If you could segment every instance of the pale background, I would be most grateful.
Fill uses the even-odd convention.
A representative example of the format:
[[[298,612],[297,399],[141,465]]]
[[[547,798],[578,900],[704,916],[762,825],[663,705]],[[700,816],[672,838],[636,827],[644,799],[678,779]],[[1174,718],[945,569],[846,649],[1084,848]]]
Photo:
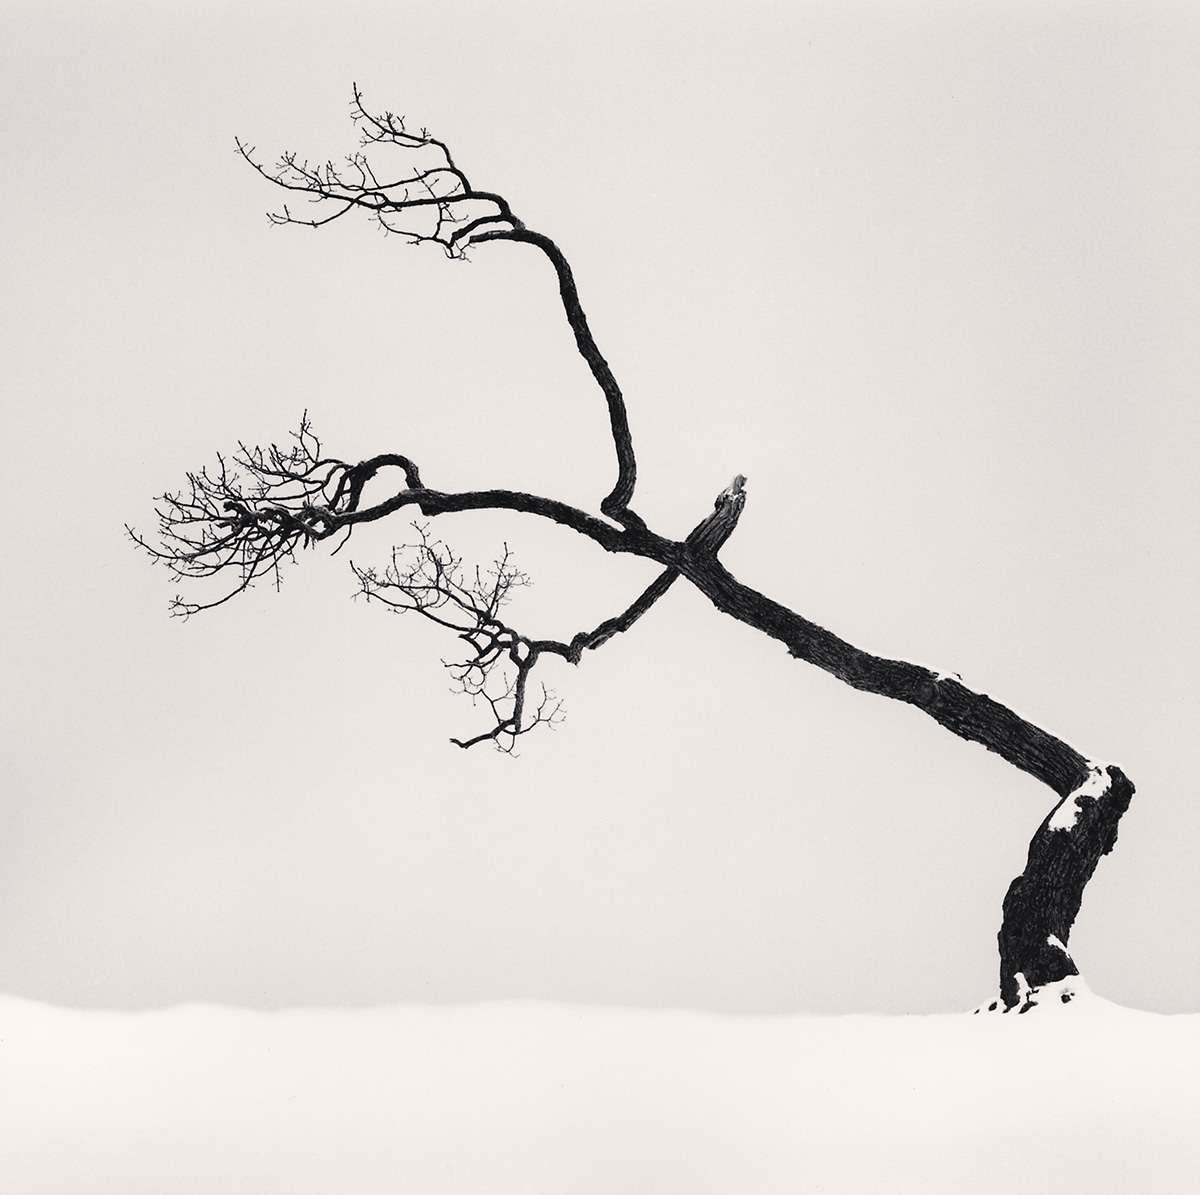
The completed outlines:
[[[562,322],[549,269],[533,251],[481,246],[466,266],[346,223],[316,233],[267,227],[274,194],[233,155],[233,136],[322,158],[351,150],[350,83],[449,141],[465,170],[568,252],[597,338],[625,387],[642,471],[636,506],[663,533],[685,534],[737,471],[750,477],[748,510],[723,557],[738,576],[864,648],[955,671],[1093,756],[1122,763],[1139,788],[1116,847],[1089,888],[1071,946],[1096,992],[1158,1012],[1199,1009],[1197,516],[1200,12],[1196,5],[420,5],[392,3],[0,6],[3,322],[0,991],[63,1004],[139,1008],[193,999],[259,1006],[536,998],[730,1011],[952,1011],[994,991],[1000,900],[1052,798],[1048,790],[906,707],[853,692],[715,612],[681,585],[630,634],[553,677],[570,715],[560,731],[530,737],[516,760],[447,743],[481,724],[438,667],[451,642],[357,602],[345,561],[309,553],[278,594],[264,588],[184,625],[166,618],[170,584],[123,540],[124,521],[151,529],[150,498],[236,442],[282,438],[306,407],[335,454],[411,453],[432,485],[527,487],[593,507],[612,482],[601,405]],[[513,616],[525,631],[566,635],[620,609],[653,574],[526,521],[478,517],[436,524],[454,546],[483,561],[506,538],[537,583]],[[345,555],[374,562],[405,535],[403,518],[355,538]]]

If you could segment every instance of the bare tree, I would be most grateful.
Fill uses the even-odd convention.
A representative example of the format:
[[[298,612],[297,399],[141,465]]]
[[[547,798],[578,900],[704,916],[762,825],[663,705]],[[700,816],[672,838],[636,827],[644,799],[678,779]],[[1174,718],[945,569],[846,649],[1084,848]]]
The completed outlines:
[[[475,189],[444,143],[392,114],[371,115],[355,87],[351,113],[361,133],[361,147],[341,163],[311,164],[290,152],[268,167],[240,140],[237,150],[265,179],[309,203],[307,219],[285,205],[272,222],[320,227],[357,210],[410,243],[436,242],[452,258],[493,240],[528,244],[547,258],[557,276],[562,307],[578,349],[606,401],[615,465],[615,483],[593,513],[542,495],[507,489],[448,491],[428,485],[411,458],[387,452],[353,464],[325,454],[306,417],[285,446],[240,447],[232,456],[187,477],[186,488],[158,499],[158,543],[130,531],[135,541],[182,579],[229,578],[233,586],[211,601],[173,599],[173,612],[185,617],[228,600],[264,576],[278,584],[281,565],[302,549],[331,540],[337,552],[356,527],[407,510],[428,519],[468,510],[510,511],[559,523],[607,550],[642,557],[662,568],[656,579],[621,612],[566,642],[525,636],[503,620],[503,605],[513,589],[527,583],[507,553],[488,570],[468,568],[422,523],[409,547],[396,549],[386,569],[354,568],[362,595],[395,609],[415,612],[454,632],[465,646],[465,658],[449,665],[456,685],[488,710],[488,728],[457,743],[462,748],[489,741],[505,751],[535,726],[558,721],[559,705],[545,689],[532,698],[528,678],[541,657],[555,655],[574,663],[632,625],[682,576],[720,611],[780,641],[795,658],[820,667],[856,689],[913,705],[959,737],[979,743],[1051,788],[1057,801],[1032,838],[1025,869],[1007,889],[999,934],[1001,998],[989,1008],[1026,1011],[1043,998],[1071,999],[1070,977],[1079,973],[1067,947],[1083,893],[1101,856],[1110,851],[1135,788],[1118,766],[1094,761],[957,677],[865,652],[738,580],[720,563],[719,550],[735,529],[746,499],[745,478],[738,475],[683,541],[655,533],[632,508],[637,469],[622,393],[591,333],[568,261],[552,239],[525,226],[500,194]],[[364,502],[368,482],[374,493],[391,483],[383,499]]]

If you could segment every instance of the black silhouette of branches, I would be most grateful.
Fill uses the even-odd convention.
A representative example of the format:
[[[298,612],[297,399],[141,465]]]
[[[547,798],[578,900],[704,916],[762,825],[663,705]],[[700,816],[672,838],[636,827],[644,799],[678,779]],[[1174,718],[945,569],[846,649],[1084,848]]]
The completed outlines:
[[[385,233],[398,235],[412,244],[437,243],[451,257],[462,257],[471,241],[482,238],[484,231],[512,231],[523,227],[501,195],[475,189],[453,159],[449,148],[423,128],[412,131],[403,118],[390,112],[371,114],[364,106],[358,86],[354,86],[351,115],[360,132],[360,148],[335,165],[331,159],[314,165],[290,151],[283,153],[271,168],[255,159],[256,149],[237,139],[238,152],[264,177],[283,189],[304,195],[308,203],[318,205],[321,213],[308,218],[294,213],[288,204],[268,215],[273,223],[320,228],[356,208],[365,211]]]
[[[536,706],[528,699],[528,678],[535,665],[548,654],[578,665],[585,650],[594,650],[633,625],[667,591],[680,574],[673,567],[663,571],[621,614],[605,620],[592,630],[578,632],[569,642],[524,636],[499,616],[514,590],[531,584],[527,575],[515,567],[508,545],[489,569],[467,568],[446,544],[430,537],[428,527],[414,522],[415,542],[393,550],[390,564],[382,570],[351,565],[360,586],[359,594],[399,612],[414,612],[455,633],[468,649],[465,660],[444,662],[459,690],[490,709],[493,727],[466,740],[450,740],[464,749],[491,740],[499,749],[511,752],[516,739],[539,725],[555,726],[563,719],[562,702],[543,685]]]
[[[458,690],[490,709],[492,728],[466,740],[451,739],[463,749],[489,740],[502,750],[511,752],[518,737],[541,725],[555,726],[561,719],[561,702],[543,686],[537,704],[527,700],[529,675],[543,649],[500,619],[500,609],[508,602],[513,590],[530,584],[527,576],[514,566],[508,546],[490,569],[467,568],[445,543],[430,537],[427,527],[415,522],[416,542],[392,550],[391,562],[382,570],[352,566],[363,596],[399,612],[414,612],[455,633],[466,647],[465,659],[445,662]]]
[[[399,235],[411,244],[436,243],[451,257],[462,257],[469,245],[501,240],[534,246],[546,257],[556,272],[562,306],[579,352],[605,397],[618,470],[614,487],[601,503],[601,512],[625,526],[638,521],[628,509],[636,481],[636,464],[623,395],[590,330],[569,263],[559,247],[548,237],[527,228],[502,195],[475,188],[455,162],[447,146],[424,129],[409,131],[403,118],[388,112],[376,116],[367,111],[355,84],[350,115],[360,131],[360,148],[337,165],[330,161],[313,166],[293,152],[284,152],[272,168],[257,160],[255,148],[237,139],[237,151],[259,174],[282,189],[303,195],[324,214],[307,219],[294,215],[288,205],[268,216],[273,223],[322,227],[356,210],[367,213],[385,232]]]
[[[634,555],[658,566],[657,577],[623,611],[566,642],[521,635],[501,613],[513,591],[528,583],[506,550],[490,569],[470,569],[420,523],[415,543],[396,549],[385,568],[354,567],[361,595],[399,611],[416,613],[453,632],[464,646],[464,658],[447,664],[457,687],[490,712],[489,729],[455,743],[465,748],[486,741],[510,753],[518,737],[561,718],[559,701],[546,689],[531,699],[528,678],[539,660],[550,654],[574,663],[636,622],[682,577],[717,609],[780,642],[794,658],[813,664],[854,688],[911,705],[962,739],[978,743],[1051,788],[1057,801],[1034,835],[1025,869],[1005,895],[1000,935],[1001,1001],[1006,1009],[1033,1007],[1037,990],[1079,973],[1066,947],[1082,896],[1100,858],[1111,850],[1134,787],[1117,765],[1099,764],[960,678],[864,651],[735,578],[718,557],[737,525],[746,501],[745,478],[738,475],[682,541],[657,534],[632,508],[637,470],[623,395],[592,334],[565,254],[551,239],[526,227],[501,195],[475,188],[443,142],[390,113],[371,115],[355,87],[351,112],[360,132],[360,147],[342,163],[313,166],[294,153],[284,153],[273,167],[263,166],[252,147],[238,140],[238,151],[265,179],[315,205],[309,219],[284,206],[272,222],[321,227],[357,210],[410,243],[437,243],[449,257],[461,257],[469,247],[501,240],[535,247],[554,268],[564,314],[581,357],[605,399],[616,466],[616,477],[597,514],[542,495],[507,489],[443,491],[429,485],[409,457],[388,452],[353,463],[327,456],[306,417],[286,445],[239,449],[212,467],[187,475],[185,488],[157,500],[158,543],[129,531],[134,540],[182,582],[228,579],[227,591],[211,600],[174,598],[173,612],[184,617],[223,603],[264,577],[278,586],[282,568],[299,550],[330,540],[339,551],[356,526],[408,510],[429,519],[470,510],[498,510],[550,520],[587,538],[606,552]]]
[[[237,582],[230,591],[212,600],[196,601],[176,596],[171,603],[172,614],[185,617],[222,604],[267,576],[278,588],[283,564],[293,559],[298,548],[309,547],[343,529],[347,534],[366,482],[387,466],[400,468],[411,485],[420,485],[417,470],[407,459],[389,454],[353,466],[325,455],[306,415],[288,444],[252,448],[240,442],[236,451],[227,457],[218,455],[216,465],[186,474],[186,489],[161,495],[156,504],[159,539],[157,546],[127,526],[130,537],[178,579],[192,581],[233,575]]]

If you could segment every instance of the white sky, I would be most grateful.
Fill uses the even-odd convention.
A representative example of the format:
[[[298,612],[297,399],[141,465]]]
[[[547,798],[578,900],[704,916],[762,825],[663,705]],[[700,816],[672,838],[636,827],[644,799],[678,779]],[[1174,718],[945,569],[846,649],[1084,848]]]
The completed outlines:
[[[592,507],[611,484],[601,405],[562,323],[549,271],[534,253],[492,245],[462,266],[346,223],[315,233],[266,226],[274,195],[233,153],[233,137],[325,158],[351,150],[350,83],[446,139],[476,185],[498,190],[570,256],[596,336],[625,388],[640,459],[638,509],[663,533],[685,534],[737,471],[749,476],[748,510],[723,557],[738,576],[866,649],[953,670],[1095,757],[1122,763],[1139,788],[1115,853],[1100,864],[1070,946],[1098,993],[1162,1012],[1200,1008],[1197,774],[1197,387],[1200,22],[1194,7],[1124,6],[408,5],[0,5],[0,124],[11,180],[0,199],[5,447],[0,695],[0,990],[60,1003],[134,1008],[194,999],[267,1006],[522,997],[735,1011],[930,1011],[972,1007],[994,987],[1000,901],[1051,794],[907,708],[849,691],[677,589],[629,635],[554,678],[569,720],[511,760],[447,743],[477,725],[437,664],[451,646],[428,630],[355,603],[346,563],[310,554],[277,595],[264,589],[183,626],[165,617],[170,585],[122,540],[123,522],[150,527],[150,498],[236,442],[282,438],[306,407],[331,452],[351,459],[387,449],[414,455],[432,485],[528,487]],[[437,526],[457,549],[484,560],[506,538],[538,585],[514,614],[530,633],[568,634],[618,610],[652,575],[542,528],[480,517]],[[377,562],[404,535],[404,520],[357,537],[346,555]]]

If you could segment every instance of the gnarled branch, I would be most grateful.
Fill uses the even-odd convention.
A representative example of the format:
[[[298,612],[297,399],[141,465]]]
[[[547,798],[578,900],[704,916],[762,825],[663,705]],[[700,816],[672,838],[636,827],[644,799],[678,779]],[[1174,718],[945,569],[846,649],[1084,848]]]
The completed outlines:
[[[489,741],[502,750],[512,752],[516,739],[540,725],[556,725],[562,718],[562,703],[544,685],[536,707],[528,701],[528,676],[543,655],[556,655],[578,665],[584,651],[597,649],[618,633],[627,630],[666,592],[679,574],[676,569],[666,569],[626,610],[589,631],[578,632],[569,643],[551,639],[533,639],[518,632],[499,614],[514,590],[530,584],[526,575],[515,567],[507,544],[500,558],[488,570],[468,569],[444,542],[430,537],[427,526],[414,522],[416,541],[393,550],[390,564],[382,570],[352,565],[362,596],[398,612],[414,612],[453,632],[468,648],[463,660],[444,661],[459,690],[490,709],[493,727],[466,740],[450,740],[462,748]]]
[[[528,578],[514,566],[508,547],[489,570],[466,570],[461,561],[442,541],[431,538],[426,527],[415,523],[416,542],[394,550],[386,569],[352,566],[363,596],[398,612],[414,612],[455,633],[467,648],[464,659],[443,662],[452,675],[457,689],[491,710],[492,727],[468,740],[450,740],[463,749],[489,740],[500,750],[512,753],[517,739],[540,725],[555,726],[561,719],[561,703],[545,687],[536,707],[527,701],[528,677],[541,651],[502,620],[499,613],[515,589],[528,585]]]
[[[321,227],[355,210],[365,211],[385,233],[400,235],[409,244],[436,243],[451,257],[463,257],[471,244],[500,240],[532,245],[541,251],[555,269],[564,313],[574,335],[577,349],[605,397],[618,469],[616,483],[599,505],[602,512],[624,526],[642,526],[641,520],[630,508],[636,480],[636,463],[623,394],[590,329],[568,261],[553,239],[525,227],[502,195],[476,189],[453,158],[447,146],[424,129],[410,132],[403,117],[388,112],[375,116],[367,110],[355,84],[351,116],[360,129],[360,148],[336,166],[331,160],[314,166],[293,152],[284,152],[272,168],[257,160],[255,148],[236,138],[237,152],[265,179],[286,190],[304,195],[328,214],[307,219],[294,215],[287,205],[269,216],[273,223]],[[384,171],[381,157],[397,159],[390,171]]]

